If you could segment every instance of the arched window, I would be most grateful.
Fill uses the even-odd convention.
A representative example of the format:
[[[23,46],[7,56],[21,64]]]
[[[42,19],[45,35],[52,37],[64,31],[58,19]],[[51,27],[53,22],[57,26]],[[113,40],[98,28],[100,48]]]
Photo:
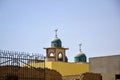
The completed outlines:
[[[54,53],[52,51],[49,55],[50,57],[54,57]]]
[[[63,54],[60,52],[58,55],[58,61],[63,61]]]
[[[59,53],[58,57],[61,58],[63,57],[62,53]]]

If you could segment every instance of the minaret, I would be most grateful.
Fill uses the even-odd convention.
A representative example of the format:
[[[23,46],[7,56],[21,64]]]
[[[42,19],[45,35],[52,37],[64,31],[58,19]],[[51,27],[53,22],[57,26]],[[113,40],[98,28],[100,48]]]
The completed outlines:
[[[46,56],[45,60],[48,61],[59,61],[66,62],[67,60],[66,53],[65,53],[68,48],[66,48],[62,47],[62,41],[58,38],[57,33],[58,29],[54,30],[55,32],[55,37],[51,42],[51,47],[45,48],[43,49],[46,49]]]

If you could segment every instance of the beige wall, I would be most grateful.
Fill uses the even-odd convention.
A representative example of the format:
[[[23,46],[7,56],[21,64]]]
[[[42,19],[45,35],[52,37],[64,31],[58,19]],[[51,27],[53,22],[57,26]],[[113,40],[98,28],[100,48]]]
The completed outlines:
[[[116,74],[120,74],[120,55],[112,55],[114,56],[110,56],[98,57],[94,57],[89,59],[90,63],[89,61],[90,67],[90,72],[101,73],[103,78],[103,80],[115,80],[115,76]]]

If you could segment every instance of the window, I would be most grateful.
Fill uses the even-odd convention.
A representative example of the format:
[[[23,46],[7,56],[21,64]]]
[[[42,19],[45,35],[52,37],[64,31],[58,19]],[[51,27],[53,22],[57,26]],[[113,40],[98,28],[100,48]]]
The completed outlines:
[[[62,53],[59,53],[58,57],[61,58],[63,57]]]
[[[58,55],[58,61],[63,61],[63,54],[60,52]]]
[[[54,53],[52,51],[50,54],[50,57],[54,57]]]

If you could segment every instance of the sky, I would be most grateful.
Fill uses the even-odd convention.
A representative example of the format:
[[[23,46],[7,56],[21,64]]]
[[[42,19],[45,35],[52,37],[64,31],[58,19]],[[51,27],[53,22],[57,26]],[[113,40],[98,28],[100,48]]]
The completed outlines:
[[[74,57],[79,51],[79,46],[78,44],[82,43],[82,50],[86,55],[88,59],[91,57],[105,56],[112,55],[116,55],[120,54],[120,0],[0,0],[0,49],[3,50],[17,51],[24,52],[28,52],[37,54],[41,54],[46,55],[46,51],[42,48],[46,48],[51,46],[51,41],[54,39],[55,35],[55,29],[58,29],[58,36],[61,40],[62,42],[62,46],[66,48],[70,48],[66,52],[69,62],[73,62],[74,61]]]

